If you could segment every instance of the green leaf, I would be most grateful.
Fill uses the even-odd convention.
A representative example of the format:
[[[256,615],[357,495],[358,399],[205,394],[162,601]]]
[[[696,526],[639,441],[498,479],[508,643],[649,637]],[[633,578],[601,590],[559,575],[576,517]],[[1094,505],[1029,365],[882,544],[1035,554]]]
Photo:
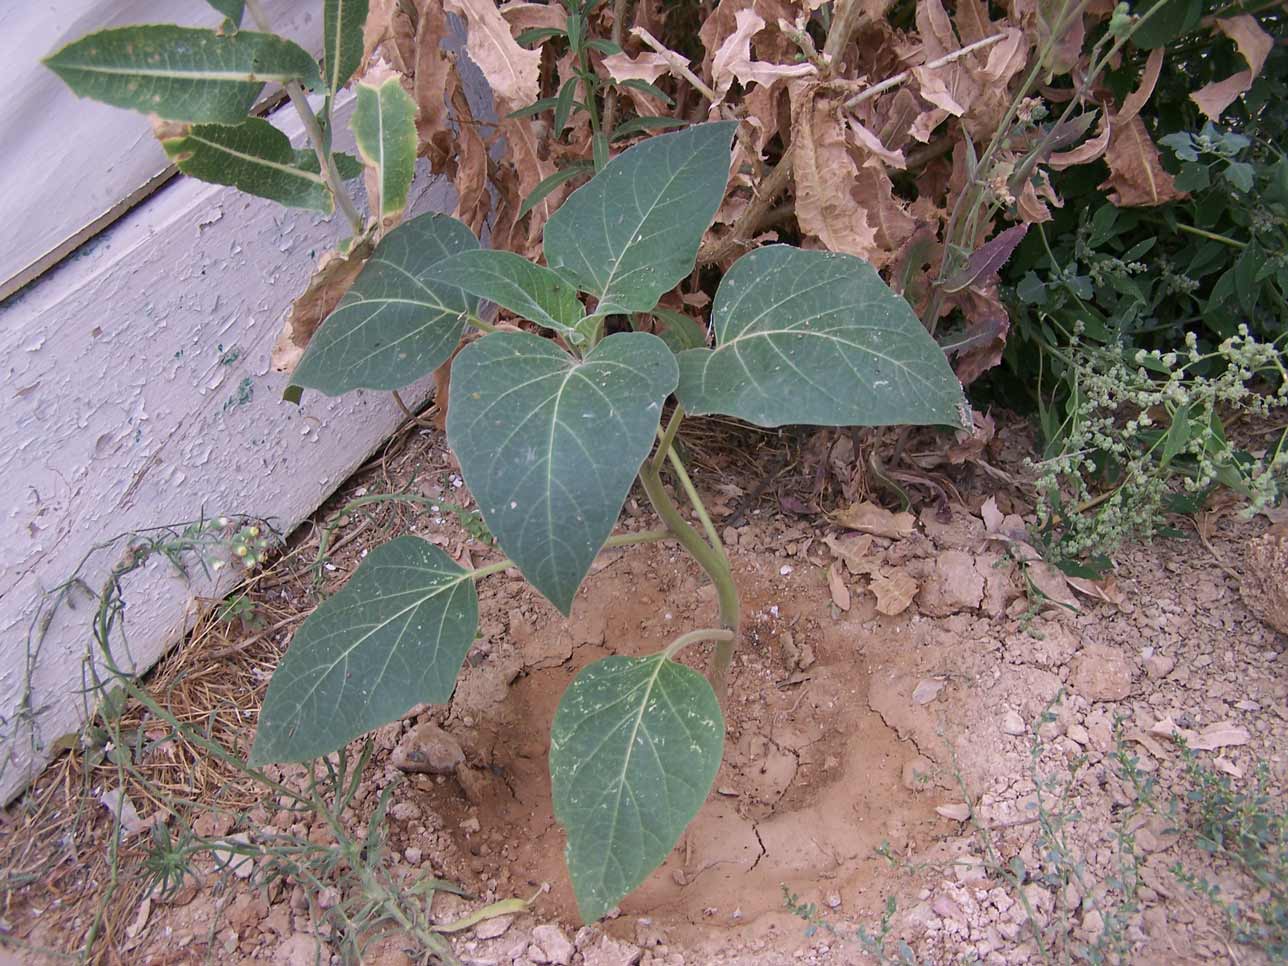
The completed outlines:
[[[313,88],[321,83],[317,64],[305,49],[276,35],[244,31],[223,35],[211,30],[164,25],[142,25],[108,29],[84,36],[62,48],[43,61],[78,95],[176,121],[235,124],[243,120],[265,83],[298,80]]]
[[[664,861],[707,797],[722,759],[725,724],[713,689],[700,674],[659,654],[640,658],[614,656],[593,663],[580,672],[563,694],[552,726],[549,762],[555,816],[567,832],[566,858],[580,914],[587,923],[602,917]]]
[[[1177,409],[1173,415],[1163,445],[1160,466],[1165,467],[1186,448],[1190,441],[1191,435],[1189,417],[1190,404],[1186,404]]]
[[[1252,190],[1255,177],[1255,170],[1251,164],[1236,161],[1229,163],[1223,174],[1225,179],[1240,192],[1246,193]]]
[[[545,256],[550,267],[582,290],[598,297],[600,313],[649,312],[660,298],[693,270],[701,239],[720,205],[727,182],[731,141],[737,122],[728,121],[699,124],[685,130],[648,139],[620,154],[566,200],[544,227]]]
[[[616,127],[609,138],[614,141],[620,140],[639,133],[686,126],[688,122],[682,119],[673,118],[640,116],[632,119]]]
[[[1203,0],[1146,0],[1131,11],[1142,17],[1149,15],[1131,34],[1132,43],[1139,49],[1151,49],[1161,46],[1196,27],[1203,13]]]
[[[565,128],[575,102],[575,97],[578,81],[577,77],[571,77],[564,83],[557,96],[554,114],[554,132],[557,137]]]
[[[506,119],[513,119],[534,116],[557,106],[557,97],[550,97],[537,100],[531,104],[515,110],[506,115]]]
[[[336,151],[333,155],[341,179],[346,181],[361,177],[365,166],[358,158],[346,153]],[[313,170],[317,169],[317,161],[315,151],[306,151],[302,153],[312,158]]]
[[[515,39],[518,44],[527,48],[531,48],[545,40],[560,37],[566,36],[566,32],[560,28],[548,27],[544,28],[530,28],[519,33]]]
[[[244,0],[207,0],[210,6],[220,13],[235,26],[240,24],[244,13]]]
[[[608,56],[619,54],[623,52],[623,48],[610,40],[599,38],[587,40],[584,46],[588,48],[593,49]]]
[[[717,348],[688,350],[679,356],[681,376],[677,395],[689,413],[723,413],[766,427],[788,424],[833,425],[964,425],[967,419],[963,392],[943,353],[902,298],[889,289],[870,265],[852,256],[773,245],[750,252],[735,263],[720,284],[711,313]]]
[[[351,126],[360,153],[365,163],[374,170],[378,187],[380,213],[382,217],[396,216],[405,209],[408,193],[415,171],[417,136],[415,124],[416,106],[414,101],[401,85],[397,75],[390,75],[374,86],[362,81],[357,86],[357,104],[351,120]]]
[[[324,0],[323,10],[324,26],[324,52],[325,78],[328,89],[333,95],[343,88],[361,64],[363,51],[363,30],[368,12],[368,0]]]
[[[525,199],[518,214],[520,218],[538,204],[561,184],[579,175],[593,170],[593,163],[586,161],[577,161],[542,180]]]
[[[475,636],[478,622],[478,598],[470,575],[441,550],[419,537],[404,535],[372,551],[341,590],[324,602],[300,627],[271,680],[260,716],[250,759],[251,764],[308,760],[334,751],[368,731],[395,720],[418,702],[445,703],[450,699],[461,664]]]
[[[167,154],[185,174],[207,182],[232,186],[242,191],[286,205],[330,213],[334,206],[332,195],[323,178],[317,173],[318,163],[312,152],[300,152],[312,157],[312,170],[299,166],[297,154],[287,137],[267,121],[259,118],[247,118],[237,125],[206,125],[184,126],[169,136],[161,136],[161,143]]]
[[[468,316],[477,311],[477,299],[455,288],[428,282],[433,267],[446,256],[478,247],[477,240],[463,223],[444,215],[428,214],[407,221],[384,236],[355,282],[311,340],[293,375],[293,383],[335,396],[355,388],[399,389],[432,371],[449,358],[458,343]]]
[[[539,336],[520,332],[497,332],[467,346],[453,362],[447,425],[448,439],[491,533],[529,581],[566,615],[581,582],[612,529],[639,467],[650,450],[665,397],[676,387],[675,357],[660,339],[646,332],[609,335],[580,362]]]
[[[576,327],[584,313],[575,290],[549,269],[531,262],[512,252],[476,249],[459,253],[436,264],[430,277],[431,281],[455,287],[490,301],[524,318],[569,336],[576,335]]]
[[[706,331],[704,327],[687,314],[663,308],[655,308],[650,315],[662,323],[663,328],[658,334],[673,352],[678,353],[690,349],[706,347]]]

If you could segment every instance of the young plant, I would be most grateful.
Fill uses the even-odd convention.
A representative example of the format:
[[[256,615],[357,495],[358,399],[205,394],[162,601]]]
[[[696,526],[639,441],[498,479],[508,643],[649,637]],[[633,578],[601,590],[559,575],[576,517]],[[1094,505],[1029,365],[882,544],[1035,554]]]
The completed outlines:
[[[729,558],[673,443],[686,413],[721,414],[761,425],[971,425],[960,383],[906,302],[889,289],[870,265],[851,256],[772,245],[745,254],[724,275],[713,301],[710,344],[675,351],[660,337],[635,328],[696,265],[699,246],[725,195],[736,123],[722,120],[651,138],[613,158],[557,210],[544,227],[544,267],[507,252],[484,250],[465,224],[440,214],[420,215],[382,234],[353,283],[306,347],[288,395],[312,388],[333,396],[354,389],[398,390],[448,362],[469,325],[485,332],[454,358],[446,434],[488,529],[508,559],[470,570],[418,536],[403,535],[370,552],[348,583],[302,624],[267,689],[250,763],[307,761],[333,752],[422,702],[447,703],[478,626],[476,581],[514,566],[565,615],[601,548],[672,538],[697,560],[717,588],[721,626],[689,630],[654,655],[605,657],[582,670],[563,694],[553,725],[549,761],[556,817],[568,833],[567,861],[580,912],[588,922],[602,916],[662,862],[708,795],[722,756],[724,727],[720,706],[740,624],[740,606]],[[129,43],[85,38],[49,61],[81,92],[163,114],[174,97],[176,120],[225,125],[246,108],[277,49],[262,35],[234,33],[237,44],[257,50],[213,113],[215,66],[233,63],[204,54],[200,70],[157,87],[154,67],[126,61],[179,44],[164,64],[195,63],[193,38],[160,36],[140,26]],[[380,167],[399,158],[411,118],[390,81],[360,97],[354,128],[381,214],[399,213],[403,178]],[[315,139],[316,169],[301,156],[262,166],[276,177],[313,177],[336,198],[343,193],[328,139]],[[667,529],[613,537],[611,533],[636,478]],[[334,91],[353,70],[310,62],[278,73]],[[494,326],[479,317],[484,298],[551,334]],[[707,678],[674,660],[685,647],[706,640],[716,644]],[[188,136],[193,154],[231,140],[246,120]],[[701,532],[688,524],[661,479],[667,466],[701,521]],[[110,54],[110,63],[90,81],[74,71]],[[334,22],[329,16],[327,51],[348,49]],[[672,395],[676,401],[664,428],[660,416]]]

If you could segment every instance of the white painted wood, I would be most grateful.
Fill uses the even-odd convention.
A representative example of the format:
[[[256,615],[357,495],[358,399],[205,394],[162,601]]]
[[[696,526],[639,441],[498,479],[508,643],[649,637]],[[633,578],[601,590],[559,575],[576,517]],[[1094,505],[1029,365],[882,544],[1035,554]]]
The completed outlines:
[[[287,380],[269,369],[269,351],[291,299],[302,289],[318,256],[339,238],[340,224],[199,182],[178,179],[32,286],[0,305],[0,363],[4,376],[0,412],[0,796],[0,803],[13,797],[48,758],[48,743],[78,728],[83,714],[82,683],[90,606],[58,612],[36,661],[29,652],[28,636],[42,592],[63,583],[93,545],[122,532],[226,512],[244,512],[271,518],[287,531],[314,510],[401,420],[385,393],[355,393],[333,401],[310,391],[299,408],[279,400]],[[133,666],[149,666],[185,626],[192,594],[210,592],[200,581],[188,587],[158,565],[126,585]],[[418,180],[415,210],[451,210],[455,201],[449,184]],[[97,557],[85,578],[96,590],[118,554]],[[408,395],[422,400],[428,390],[424,382]]]
[[[146,117],[77,97],[39,60],[72,40],[100,28],[139,23],[174,22],[191,26],[217,27],[223,18],[203,0],[9,0],[0,4],[0,61],[12,75],[11,88],[0,102],[0,135],[5,163],[0,169],[0,237],[0,298],[8,289],[5,284],[169,167],[163,151],[153,138]],[[266,0],[265,9],[276,31],[319,54],[322,30],[321,0]]]

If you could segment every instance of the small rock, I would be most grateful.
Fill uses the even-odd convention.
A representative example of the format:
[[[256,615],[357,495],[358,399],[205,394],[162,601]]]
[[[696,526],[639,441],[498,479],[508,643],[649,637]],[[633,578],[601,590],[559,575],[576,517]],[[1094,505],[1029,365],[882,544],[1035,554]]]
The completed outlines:
[[[608,936],[603,936],[598,944],[582,951],[584,966],[635,966],[643,956],[643,950],[632,944],[620,941]]]
[[[446,775],[453,774],[457,766],[466,760],[458,740],[433,723],[424,723],[415,727],[400,740],[391,757],[392,764],[401,771]]]
[[[953,900],[946,895],[941,894],[934,899],[931,905],[932,911],[941,918],[963,922],[965,918],[961,909]]]
[[[1015,710],[1009,710],[1003,716],[1001,723],[1001,729],[1006,735],[1019,736],[1025,734],[1026,730],[1025,724],[1021,716]]]
[[[1080,746],[1085,747],[1090,743],[1090,736],[1087,730],[1082,725],[1074,723],[1068,726],[1065,733],[1068,738]]]
[[[1121,701],[1128,697],[1132,691],[1133,668],[1131,661],[1116,648],[1101,644],[1086,644],[1071,661],[1069,682],[1073,690],[1089,701]]]
[[[543,924],[533,929],[532,938],[535,944],[539,946],[547,959],[536,961],[555,964],[559,966],[570,966],[574,953],[574,947],[560,927],[555,924]]]
[[[420,819],[422,814],[419,806],[414,803],[408,802],[397,802],[390,808],[389,813],[392,818],[401,821],[408,822]]]
[[[1081,932],[1084,939],[1088,942],[1093,944],[1099,940],[1104,931],[1104,922],[1102,914],[1096,908],[1084,913],[1081,926]]]
[[[505,915],[484,920],[475,927],[474,933],[475,937],[481,940],[488,940],[498,938],[508,930],[514,919],[514,915]]]
[[[230,870],[238,879],[248,879],[254,872],[254,859],[233,849],[211,848],[210,853],[216,865],[221,871],[225,869]],[[225,841],[231,844],[249,845],[249,833],[242,832],[226,836]]]
[[[1249,542],[1245,558],[1245,573],[1240,585],[1241,596],[1251,612],[1265,623],[1282,634],[1288,634],[1288,580],[1283,579],[1288,571],[1288,522],[1275,524],[1259,537]]]
[[[930,578],[922,588],[917,598],[918,605],[924,614],[934,617],[946,617],[961,611],[977,609],[981,604],[984,593],[984,575],[979,572],[971,555],[959,550],[945,550],[937,556]]]
[[[301,933],[294,933],[285,939],[276,949],[273,954],[273,963],[277,966],[313,966],[320,961],[326,961],[329,957],[316,937]]]
[[[1146,673],[1151,679],[1158,680],[1165,678],[1175,667],[1175,659],[1170,656],[1155,654],[1145,660],[1144,665]]]
[[[470,816],[460,822],[459,826],[462,831],[469,833],[476,833],[480,831],[481,827],[479,819],[475,816]]]

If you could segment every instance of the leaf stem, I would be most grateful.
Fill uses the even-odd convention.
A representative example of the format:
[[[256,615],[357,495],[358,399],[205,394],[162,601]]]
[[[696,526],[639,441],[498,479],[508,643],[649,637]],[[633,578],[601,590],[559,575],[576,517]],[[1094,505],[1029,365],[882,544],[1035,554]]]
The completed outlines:
[[[731,663],[740,622],[740,602],[730,566],[721,549],[711,546],[683,517],[663,485],[658,468],[649,460],[640,469],[639,477],[650,503],[673,535],[709,576],[716,588],[722,626],[734,633],[730,639],[718,641],[708,669],[708,678],[722,706],[726,698],[728,670]]]
[[[670,450],[684,416],[683,407],[677,403],[664,431],[659,433],[660,441],[652,460],[654,467],[660,470],[666,459],[667,454]]]
[[[1240,249],[1247,249],[1247,243],[1197,227],[1178,222],[1175,226],[1178,230],[1221,243]]]
[[[364,222],[343,184],[332,154],[326,147],[321,128],[316,115],[309,104],[303,88],[297,81],[289,81],[284,86],[295,110],[304,126],[310,142],[318,158],[321,174],[333,196],[336,205],[348,221],[355,236],[364,232]],[[260,31],[272,34],[272,27],[259,0],[245,0],[245,6]]]
[[[707,641],[726,642],[732,642],[735,636],[733,631],[726,628],[715,629],[708,628],[690,631],[678,637],[667,646],[662,653],[665,659],[672,660],[677,653],[691,644]]]
[[[668,447],[667,454],[675,474],[695,511],[712,546],[719,552],[728,568],[729,562],[718,533],[691,479],[678,454],[673,447]]]

